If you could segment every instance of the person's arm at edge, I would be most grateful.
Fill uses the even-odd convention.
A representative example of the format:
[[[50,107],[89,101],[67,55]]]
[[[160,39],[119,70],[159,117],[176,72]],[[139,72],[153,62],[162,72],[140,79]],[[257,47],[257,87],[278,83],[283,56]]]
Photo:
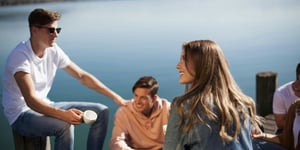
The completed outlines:
[[[88,87],[106,96],[111,98],[117,104],[123,106],[121,105],[126,105],[127,101],[125,100],[119,95],[110,89],[106,86],[104,84],[91,74],[85,71],[78,66],[73,62],[69,62],[71,63],[65,67],[64,70],[72,76],[78,80],[83,84]]]
[[[282,143],[280,142],[282,137],[279,135],[265,133],[259,128],[258,124],[254,124],[253,127],[252,131],[251,132],[252,137],[258,139],[262,139],[270,142],[275,143],[280,145]]]
[[[285,120],[286,114],[275,112],[279,110],[278,109],[282,110],[279,112],[283,112],[282,107],[284,107],[284,101],[283,96],[276,92],[274,93],[273,102],[273,112],[275,120],[275,122],[277,126],[279,129],[283,129],[285,125]],[[276,111],[274,111],[275,109]]]
[[[285,121],[286,115],[284,114],[274,114],[274,118],[277,126],[279,129],[283,129],[285,126]]]

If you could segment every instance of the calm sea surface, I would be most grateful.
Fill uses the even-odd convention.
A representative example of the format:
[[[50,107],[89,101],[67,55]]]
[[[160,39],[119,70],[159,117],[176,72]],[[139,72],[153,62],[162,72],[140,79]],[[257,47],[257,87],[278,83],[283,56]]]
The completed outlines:
[[[182,42],[197,39],[211,39],[219,43],[229,61],[232,73],[242,90],[247,94],[255,99],[255,74],[264,71],[273,71],[278,73],[278,85],[295,79],[295,68],[300,59],[300,1],[292,0],[283,1],[279,0],[248,0],[244,1],[232,0],[224,2],[220,0],[193,0],[189,1],[171,0],[160,1],[156,0],[128,0],[110,1],[89,1],[52,3],[16,6],[0,7],[0,73],[2,78],[5,60],[8,54],[20,41],[28,39],[29,35],[27,17],[31,10],[40,7],[59,11],[63,15],[58,25],[63,28],[57,42],[74,61],[83,68],[92,73],[108,86],[127,99],[132,98],[131,87],[140,76],[151,75],[157,78],[160,84],[159,95],[170,100],[174,97],[183,93],[184,87],[178,84],[178,73],[175,67],[180,55]],[[111,136],[114,114],[118,106],[109,99],[83,86],[75,80],[71,78],[63,71],[59,71],[52,90],[49,96],[53,101],[67,100],[100,102],[110,107],[111,113],[108,133],[104,149],[108,149],[108,142]],[[10,128],[0,108],[0,125],[1,129],[0,140],[0,148],[13,149],[13,140]],[[89,125],[82,125],[75,128],[75,150],[84,150],[86,137]],[[2,94],[2,79],[1,85],[0,97]]]

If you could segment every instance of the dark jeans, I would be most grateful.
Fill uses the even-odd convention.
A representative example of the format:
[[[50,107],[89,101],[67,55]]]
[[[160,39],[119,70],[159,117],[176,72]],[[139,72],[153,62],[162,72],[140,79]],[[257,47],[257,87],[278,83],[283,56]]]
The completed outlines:
[[[286,150],[286,149],[279,145],[274,143],[270,142],[260,139],[253,139],[252,142],[253,146],[253,150]]]

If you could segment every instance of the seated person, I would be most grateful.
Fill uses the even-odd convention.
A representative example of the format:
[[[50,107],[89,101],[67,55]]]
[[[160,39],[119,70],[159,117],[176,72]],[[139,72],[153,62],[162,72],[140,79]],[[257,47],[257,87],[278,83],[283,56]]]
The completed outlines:
[[[264,133],[259,130],[255,130],[252,134],[253,137],[257,139],[262,139],[266,141],[280,145],[285,148],[289,150],[291,149],[295,149],[300,146],[299,140],[300,122],[300,98],[298,99],[297,99],[295,103],[292,104],[288,110],[288,112],[285,124],[285,130],[283,130],[283,133],[278,135],[274,134],[270,134]]]
[[[1,95],[3,111],[7,119],[9,124],[15,132],[22,136],[32,137],[37,136],[50,136],[55,138],[54,146],[56,150],[58,149],[69,150],[74,148],[74,126],[82,123],[82,118],[84,110],[92,110],[96,112],[98,116],[97,120],[92,124],[89,130],[87,144],[87,149],[102,149],[107,130],[109,115],[109,111],[108,107],[99,103],[71,101],[62,101],[50,99],[48,94],[52,88],[53,82],[59,69],[63,69],[67,74],[74,78],[87,87],[114,100],[118,105],[126,105],[126,101],[119,95],[105,85],[93,75],[87,72],[77,65],[59,46],[56,41],[61,30],[58,26],[61,15],[59,12],[38,8],[32,11],[28,17],[29,33],[30,37],[25,41],[20,42],[10,53],[7,58],[4,70],[2,83],[3,91]]]
[[[300,63],[298,63],[296,69],[296,80],[294,81],[289,82],[279,87],[275,92],[273,98],[273,111],[275,119],[276,124],[278,129],[276,132],[276,134],[278,134],[282,133],[284,128],[285,128],[286,117],[289,107],[294,103],[296,99],[300,98]]]
[[[164,142],[164,128],[167,123],[169,114],[170,104],[166,99],[163,99],[158,96],[157,93],[159,87],[158,83],[154,77],[148,76],[144,76],[139,79],[133,86],[132,90],[134,97],[127,105],[118,109],[115,115],[114,126],[112,132],[112,137],[110,143],[110,147],[112,150],[123,149],[129,150],[132,149],[162,149]]]

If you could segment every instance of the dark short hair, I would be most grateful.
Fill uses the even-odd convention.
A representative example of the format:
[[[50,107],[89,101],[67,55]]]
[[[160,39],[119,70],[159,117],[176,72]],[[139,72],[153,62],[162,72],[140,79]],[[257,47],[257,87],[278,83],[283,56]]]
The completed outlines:
[[[61,15],[60,13],[54,11],[42,9],[43,8],[36,8],[38,9],[34,9],[30,14],[28,18],[29,26],[30,27],[34,25],[45,25],[51,23],[60,19]]]
[[[299,78],[300,72],[300,64],[299,62],[296,68],[296,79],[299,80],[300,80]]]
[[[154,77],[150,76],[144,76],[140,78],[138,79],[140,80],[137,80],[132,89],[132,92],[134,92],[136,88],[146,88],[151,90],[150,92],[151,96],[153,96],[157,94],[159,87],[157,80]]]

